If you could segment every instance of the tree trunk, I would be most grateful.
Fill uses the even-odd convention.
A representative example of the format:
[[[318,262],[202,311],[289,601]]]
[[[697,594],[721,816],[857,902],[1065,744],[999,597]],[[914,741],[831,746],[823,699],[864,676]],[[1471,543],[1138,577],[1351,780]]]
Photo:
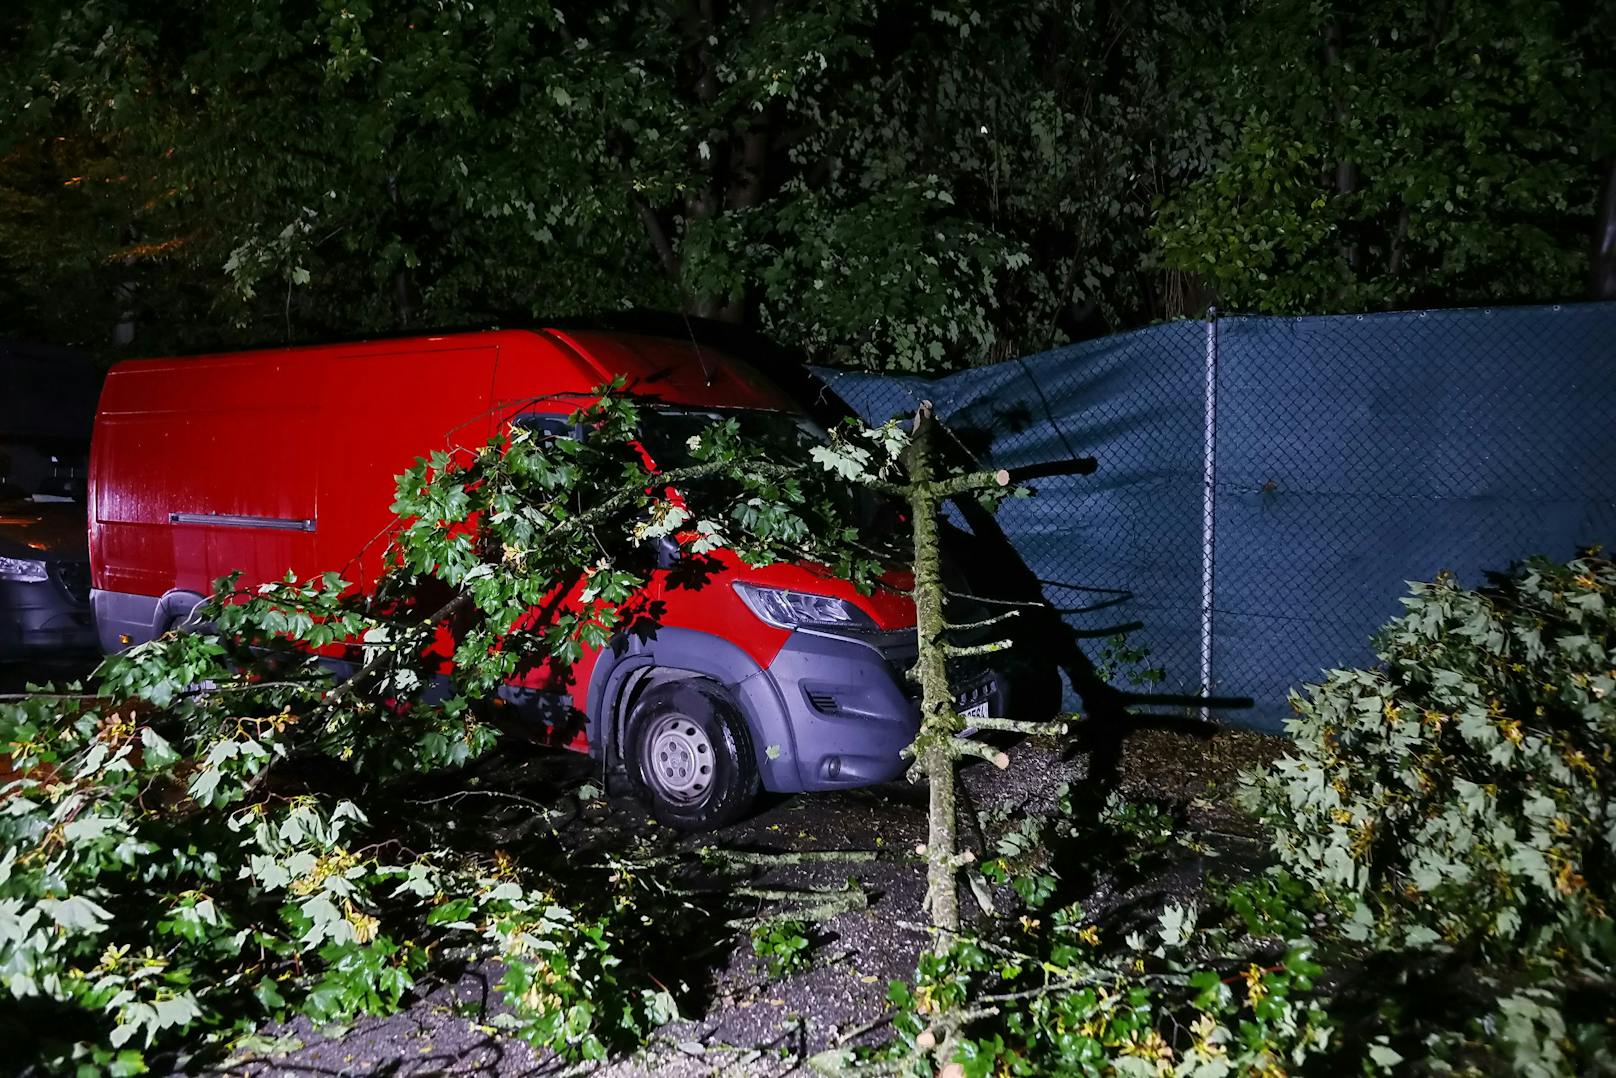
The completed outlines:
[[[1324,55],[1327,71],[1339,74],[1342,66],[1341,62],[1344,34],[1340,20],[1335,18],[1324,27]],[[1358,185],[1358,171],[1356,165],[1347,157],[1344,145],[1335,166],[1334,188],[1337,198],[1342,199],[1356,192]],[[1344,140],[1350,116],[1346,98],[1338,85],[1331,90],[1337,138]],[[1343,259],[1349,268],[1357,271],[1360,259],[1359,246],[1351,231],[1344,227],[1341,249]]]
[[[1400,277],[1404,268],[1407,237],[1410,221],[1410,208],[1405,204],[1399,211],[1397,224],[1392,239],[1388,261],[1388,275],[1394,279]]]
[[[405,329],[410,325],[412,318],[410,299],[410,284],[407,269],[401,264],[394,273],[392,283],[396,328]],[[387,181],[387,190],[401,234],[403,232],[401,202],[395,173],[389,174]]]
[[[661,219],[653,208],[629,184],[630,198],[641,220],[658,261],[668,279],[677,285],[681,275],[680,262]]]
[[[922,691],[918,762],[930,785],[929,816],[926,852],[928,886],[926,900],[932,926],[941,930],[934,939],[934,950],[946,951],[959,927],[956,869],[956,771],[950,744],[959,724],[948,682],[943,638],[945,626],[938,493],[933,483],[933,438],[935,425],[929,401],[918,410],[908,454],[909,496],[914,552],[914,590],[919,648],[917,673]]]
[[[113,288],[119,305],[118,319],[113,328],[112,338],[114,346],[124,349],[133,343],[136,333],[136,317],[134,299],[137,285],[132,281],[124,281]]]
[[[759,204],[768,192],[768,166],[781,111],[772,105],[740,129],[729,126],[711,126],[706,133],[708,159],[705,181],[685,199],[685,217],[691,222],[715,219],[726,212],[749,209]],[[684,19],[690,39],[693,96],[704,111],[715,105],[721,93],[715,39],[726,9],[720,0],[689,0]],[[700,317],[738,324],[750,322],[756,297],[747,294],[708,294],[686,297],[685,311]],[[749,34],[755,36],[771,32],[765,24],[774,14],[776,0],[750,0],[746,13]],[[735,125],[733,118],[712,117],[714,124]]]

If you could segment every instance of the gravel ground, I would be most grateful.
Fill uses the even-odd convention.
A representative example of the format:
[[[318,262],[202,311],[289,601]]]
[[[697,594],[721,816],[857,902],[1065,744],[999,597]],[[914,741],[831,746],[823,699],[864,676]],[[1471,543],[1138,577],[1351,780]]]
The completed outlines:
[[[728,953],[692,956],[688,982],[705,1004],[703,1012],[665,1026],[639,1054],[592,1069],[596,1075],[657,1075],[770,1074],[790,1072],[806,1056],[837,1043],[842,1034],[884,1014],[888,980],[911,973],[926,935],[894,923],[919,920],[925,881],[914,863],[882,860],[870,862],[824,862],[775,868],[747,881],[750,886],[787,889],[833,888],[855,878],[870,897],[869,909],[845,914],[815,926],[812,969],[777,980],[768,979],[743,932]],[[302,1042],[302,1047],[224,1066],[220,1072],[261,1076],[305,1074],[548,1074],[564,1068],[487,1025],[488,1012],[466,1016],[456,1012],[483,1010],[499,971],[487,967],[429,994],[398,1015],[356,1023],[332,1038],[298,1023],[279,1033]],[[924,791],[896,784],[874,789],[777,800],[753,818],[721,832],[682,840],[685,847],[712,845],[758,852],[833,850],[910,851],[925,835]],[[646,826],[643,816],[628,806],[617,823],[626,833]]]

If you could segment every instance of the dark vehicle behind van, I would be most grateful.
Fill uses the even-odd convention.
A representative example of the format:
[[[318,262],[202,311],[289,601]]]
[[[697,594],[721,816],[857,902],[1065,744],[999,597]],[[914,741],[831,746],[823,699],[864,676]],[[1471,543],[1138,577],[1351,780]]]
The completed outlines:
[[[99,372],[83,357],[62,350],[0,342],[0,661],[93,649],[97,643],[90,606],[85,477],[90,429],[101,380]]]
[[[70,500],[55,501],[0,497],[0,659],[13,659],[44,653],[93,649],[97,641],[89,603],[89,577],[84,504]]]

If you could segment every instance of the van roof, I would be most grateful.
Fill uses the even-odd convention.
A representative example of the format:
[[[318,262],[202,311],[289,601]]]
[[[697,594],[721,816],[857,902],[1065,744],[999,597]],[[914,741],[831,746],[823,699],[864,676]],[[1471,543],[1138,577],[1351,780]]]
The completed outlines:
[[[690,340],[601,330],[504,329],[436,334],[177,357],[122,361],[113,368],[107,396],[116,399],[119,374],[154,373],[199,365],[216,366],[323,363],[390,354],[462,351],[469,347],[498,347],[500,367],[510,366],[501,384],[532,385],[536,394],[583,394],[614,377],[624,377],[629,395],[673,403],[714,407],[799,411],[799,405],[755,369],[728,354]]]
[[[548,329],[541,333],[561,343],[592,366],[602,380],[625,375],[629,394],[672,402],[726,407],[798,410],[797,406],[784,392],[750,365],[695,341],[636,334],[601,331],[567,331]]]

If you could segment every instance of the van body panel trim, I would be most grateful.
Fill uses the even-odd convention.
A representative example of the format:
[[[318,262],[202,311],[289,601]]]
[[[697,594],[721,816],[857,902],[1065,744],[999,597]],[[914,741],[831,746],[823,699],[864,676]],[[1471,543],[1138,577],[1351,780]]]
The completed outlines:
[[[817,791],[871,785],[899,778],[907,767],[902,755],[917,735],[920,724],[919,702],[908,691],[903,672],[912,664],[916,643],[914,632],[886,634],[872,639],[796,630],[759,678],[768,680],[782,706],[781,725],[791,731],[790,749],[798,781],[797,791]]]
[[[200,525],[218,527],[266,529],[312,533],[316,531],[316,520],[312,518],[288,518],[231,514],[172,512],[168,516],[170,523]]]
[[[91,606],[101,648],[104,653],[111,654],[130,646],[147,642],[156,635],[154,624],[161,601],[161,597],[92,589]],[[129,636],[128,644],[121,641],[120,636]]]
[[[160,597],[92,588],[90,604],[101,648],[104,653],[111,654],[149,641],[171,628],[186,623],[205,599],[199,593],[181,589],[172,589]]]

